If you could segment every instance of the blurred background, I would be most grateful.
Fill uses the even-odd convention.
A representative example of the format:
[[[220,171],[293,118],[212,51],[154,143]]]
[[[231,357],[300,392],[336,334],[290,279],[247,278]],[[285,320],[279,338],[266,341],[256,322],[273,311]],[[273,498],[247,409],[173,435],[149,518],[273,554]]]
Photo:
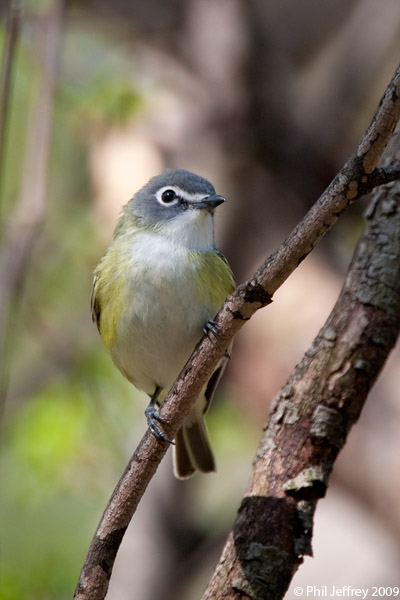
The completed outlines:
[[[400,12],[397,0],[339,0],[330,3],[317,0],[164,0],[0,1],[0,46],[2,66],[2,104],[0,120],[0,296],[1,518],[0,600],[61,600],[71,598],[91,537],[111,493],[146,426],[143,412],[148,399],[127,383],[112,364],[91,321],[89,307],[93,270],[109,242],[122,205],[152,176],[168,166],[189,169],[209,179],[229,201],[216,214],[218,243],[230,261],[238,282],[243,281],[286,236],[320,194],[356,146],[374,112],[400,57]],[[173,479],[169,454],[151,484],[121,546],[107,598],[111,600],[198,600],[211,574],[243,494],[271,400],[284,383],[333,307],[362,225],[367,198],[350,209],[331,232],[277,293],[271,306],[255,315],[236,339],[232,359],[207,420],[219,473],[182,482]],[[395,349],[337,463],[327,496],[317,507],[313,559],[307,558],[293,585],[350,585],[362,587],[399,585],[400,531],[400,355]]]

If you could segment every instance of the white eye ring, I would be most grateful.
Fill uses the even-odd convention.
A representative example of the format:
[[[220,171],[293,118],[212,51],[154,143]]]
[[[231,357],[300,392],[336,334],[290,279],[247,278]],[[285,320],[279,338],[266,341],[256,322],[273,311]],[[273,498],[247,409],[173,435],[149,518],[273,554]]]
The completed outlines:
[[[188,192],[175,185],[166,185],[158,190],[155,195],[159,203],[164,206],[173,206],[180,204],[185,207],[193,205],[207,197],[204,193],[198,192]]]
[[[159,203],[165,206],[171,206],[176,205],[179,201],[179,194],[177,189],[172,186],[166,186],[157,191],[156,197]]]

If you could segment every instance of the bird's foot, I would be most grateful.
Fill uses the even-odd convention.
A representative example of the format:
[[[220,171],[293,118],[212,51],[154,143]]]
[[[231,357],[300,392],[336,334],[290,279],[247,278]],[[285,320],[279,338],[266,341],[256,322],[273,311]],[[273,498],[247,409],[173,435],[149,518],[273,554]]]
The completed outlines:
[[[208,337],[209,337],[211,333],[215,336],[218,336],[219,332],[219,329],[216,324],[212,319],[210,319],[204,324],[203,329],[204,334]]]
[[[145,414],[147,421],[148,426],[150,430],[157,439],[167,442],[174,445],[174,441],[169,438],[162,430],[159,426],[158,423],[166,422],[166,419],[160,416],[156,404],[158,396],[161,390],[158,387],[145,411]]]

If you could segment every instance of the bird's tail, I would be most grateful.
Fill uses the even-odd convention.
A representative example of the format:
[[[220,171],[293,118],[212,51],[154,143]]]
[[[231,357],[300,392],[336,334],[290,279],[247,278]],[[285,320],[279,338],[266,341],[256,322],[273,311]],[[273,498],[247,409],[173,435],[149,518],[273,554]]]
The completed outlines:
[[[198,398],[177,434],[175,439],[174,454],[174,472],[177,478],[184,479],[191,477],[196,471],[207,473],[216,471],[216,466],[214,456],[209,441],[204,418],[213,398],[216,388],[225,368],[228,359],[224,357],[212,375],[203,391]],[[232,343],[228,350],[227,356],[230,351]]]
[[[191,414],[178,432],[175,439],[174,456],[174,474],[180,479],[185,479],[190,477],[197,471],[204,473],[212,472],[216,470],[214,455],[211,449],[205,424],[203,414],[197,414],[194,419]]]

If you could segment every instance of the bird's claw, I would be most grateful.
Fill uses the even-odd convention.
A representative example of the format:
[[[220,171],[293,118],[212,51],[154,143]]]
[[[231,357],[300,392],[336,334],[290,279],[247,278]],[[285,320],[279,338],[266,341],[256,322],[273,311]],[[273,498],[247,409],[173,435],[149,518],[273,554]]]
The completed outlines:
[[[166,419],[160,416],[156,407],[149,404],[145,411],[145,415],[147,420],[148,426],[150,430],[157,439],[167,442],[173,445],[176,443],[168,437],[161,429],[158,425],[157,422],[161,423],[166,422]]]
[[[212,319],[210,319],[204,324],[203,329],[204,334],[208,336],[208,338],[211,332],[216,337],[219,333],[219,329],[216,324]]]

